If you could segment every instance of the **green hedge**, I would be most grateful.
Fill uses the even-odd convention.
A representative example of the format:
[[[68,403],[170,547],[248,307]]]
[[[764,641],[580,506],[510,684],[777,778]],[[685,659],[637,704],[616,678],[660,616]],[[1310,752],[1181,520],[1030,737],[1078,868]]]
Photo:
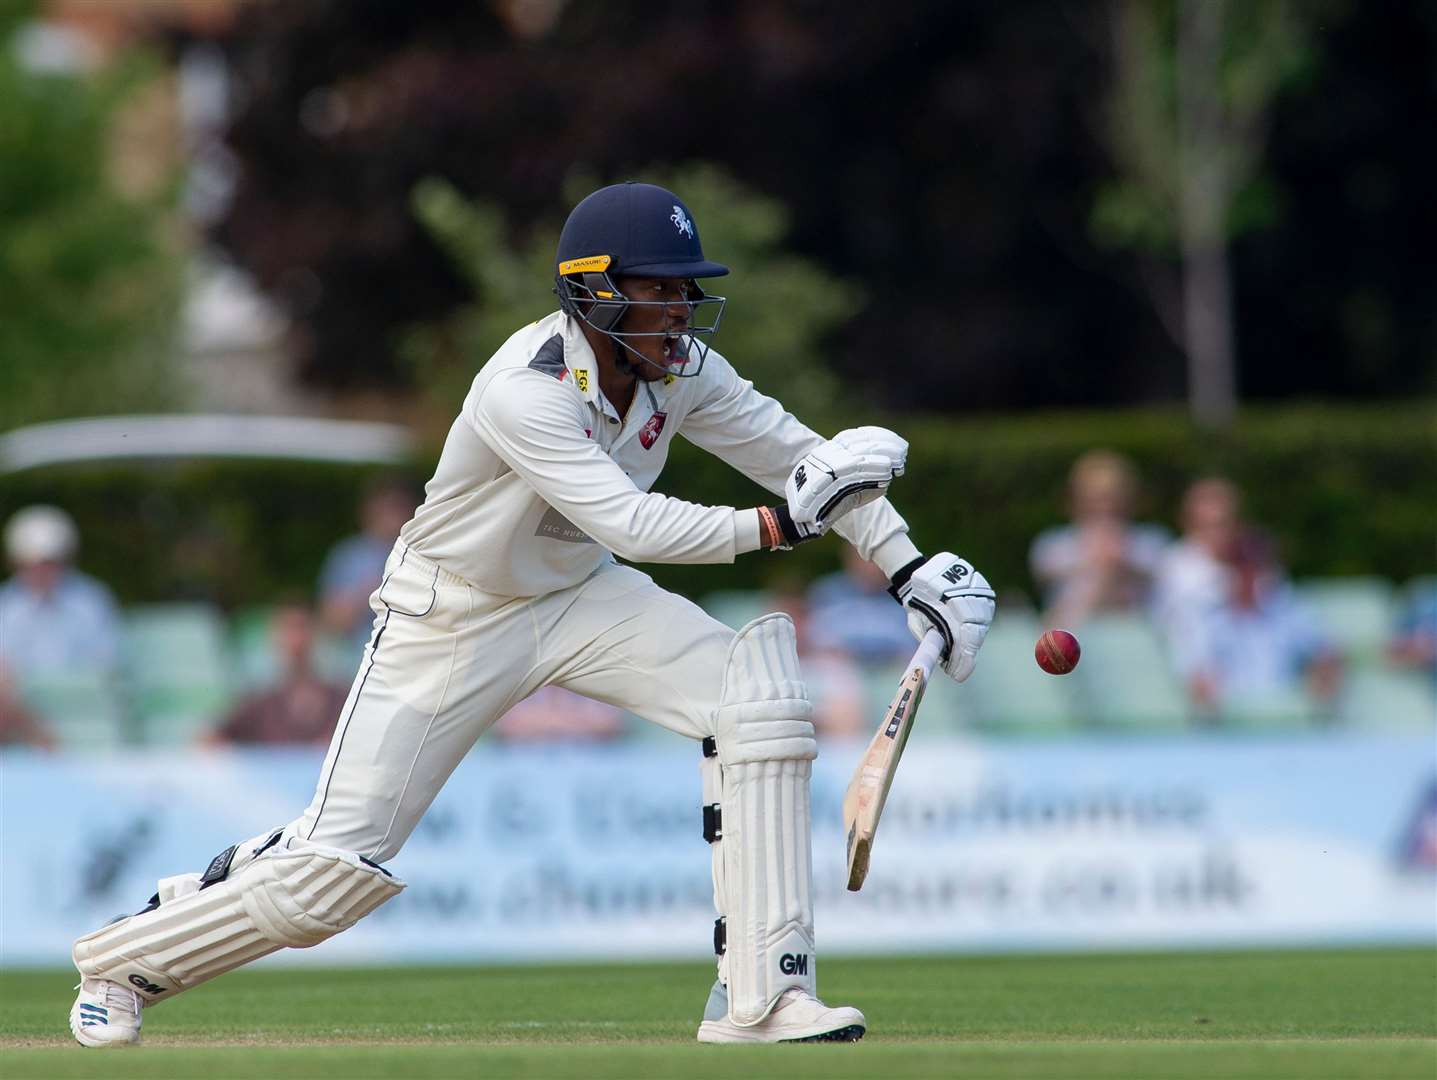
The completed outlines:
[[[54,502],[74,514],[81,531],[80,566],[109,583],[124,602],[206,599],[230,608],[312,588],[329,544],[357,530],[356,509],[372,471],[350,466],[255,460],[203,460],[185,463],[50,467],[4,478],[0,485],[0,517],[29,502]]]
[[[879,418],[866,422],[888,423],[911,441],[909,471],[895,484],[891,498],[910,523],[913,539],[925,552],[947,548],[967,556],[1001,588],[1028,590],[1027,549],[1037,531],[1064,520],[1066,476],[1074,459],[1084,451],[1103,446],[1127,454],[1139,468],[1145,490],[1141,516],[1174,528],[1182,491],[1195,477],[1216,473],[1230,477],[1243,489],[1248,517],[1275,533],[1294,576],[1376,574],[1397,581],[1437,570],[1437,407],[1430,402],[1375,408],[1311,406],[1248,410],[1230,433],[1218,437],[1195,429],[1180,411],[1154,411],[1095,414],[1059,414],[973,420]],[[755,488],[706,455],[686,446],[676,449],[663,479],[674,494],[745,504],[755,500]],[[760,572],[819,573],[837,564],[837,541],[824,539],[785,556],[766,559]],[[690,568],[665,568],[661,577],[674,587],[712,588]],[[741,561],[738,575],[725,574],[726,583],[755,580]]]
[[[950,421],[929,418],[865,417],[862,422],[889,423],[911,440],[910,468],[892,494],[923,550],[950,548],[969,557],[1001,588],[1028,588],[1026,549],[1038,530],[1062,520],[1066,473],[1075,456],[1098,445],[1122,451],[1137,462],[1146,489],[1143,517],[1172,526],[1182,490],[1195,476],[1217,471],[1236,480],[1246,493],[1249,516],[1277,534],[1291,570],[1298,576],[1376,574],[1398,581],[1437,569],[1437,411],[1429,402],[1379,408],[1295,407],[1247,411],[1232,431],[1221,438],[1195,431],[1178,412],[1152,411]],[[161,465],[52,468],[6,477],[0,485],[0,518],[29,501],[55,501],[75,514],[85,538],[81,564],[111,583],[126,601],[206,597],[229,607],[311,587],[328,544],[355,529],[355,505],[370,473],[353,467],[240,461]],[[808,577],[838,565],[839,540],[825,539],[785,555],[753,555],[727,567],[648,567],[666,586],[695,596],[719,588],[751,588],[778,577]],[[679,440],[660,484],[664,491],[698,501],[748,506],[768,496],[722,463]]]

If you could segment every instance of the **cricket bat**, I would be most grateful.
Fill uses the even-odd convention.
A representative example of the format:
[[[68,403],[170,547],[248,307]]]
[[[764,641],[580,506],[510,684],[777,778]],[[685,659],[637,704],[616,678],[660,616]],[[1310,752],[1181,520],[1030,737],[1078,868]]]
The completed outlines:
[[[931,672],[943,649],[943,638],[937,630],[929,630],[914,654],[894,697],[850,781],[842,803],[847,846],[848,890],[857,892],[861,888],[867,875],[876,831],[885,802]]]

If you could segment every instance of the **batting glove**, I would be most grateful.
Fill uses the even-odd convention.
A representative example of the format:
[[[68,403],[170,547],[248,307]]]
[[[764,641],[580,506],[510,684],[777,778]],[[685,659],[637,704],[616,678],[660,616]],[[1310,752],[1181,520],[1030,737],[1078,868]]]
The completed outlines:
[[[895,574],[890,592],[906,608],[909,630],[920,642],[930,628],[938,630],[944,637],[943,670],[956,681],[961,682],[970,676],[976,663],[976,656],[986,636],[996,610],[996,595],[986,580],[970,563],[945,551],[922,562],[916,561]]]
[[[906,467],[907,442],[893,432],[877,427],[862,427],[844,431],[808,453],[794,468],[785,485],[787,515],[801,541],[821,535],[847,513],[882,496],[893,479],[902,475]]]

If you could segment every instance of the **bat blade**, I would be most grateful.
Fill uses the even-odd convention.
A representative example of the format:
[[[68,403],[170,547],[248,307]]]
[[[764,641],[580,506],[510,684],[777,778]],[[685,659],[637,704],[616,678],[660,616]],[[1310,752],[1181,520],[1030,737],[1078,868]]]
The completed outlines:
[[[936,631],[930,631],[916,653],[848,785],[843,802],[844,823],[847,845],[848,891],[860,890],[868,873],[874,839],[884,805],[942,642]]]

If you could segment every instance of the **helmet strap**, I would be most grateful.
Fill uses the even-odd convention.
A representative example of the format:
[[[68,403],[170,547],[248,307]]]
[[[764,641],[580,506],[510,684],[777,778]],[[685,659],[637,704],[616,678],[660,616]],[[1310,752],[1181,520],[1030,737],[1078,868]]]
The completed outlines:
[[[637,373],[634,362],[628,355],[629,351],[620,340],[611,334],[604,334],[609,343],[614,368],[621,374],[627,376],[636,376]]]

